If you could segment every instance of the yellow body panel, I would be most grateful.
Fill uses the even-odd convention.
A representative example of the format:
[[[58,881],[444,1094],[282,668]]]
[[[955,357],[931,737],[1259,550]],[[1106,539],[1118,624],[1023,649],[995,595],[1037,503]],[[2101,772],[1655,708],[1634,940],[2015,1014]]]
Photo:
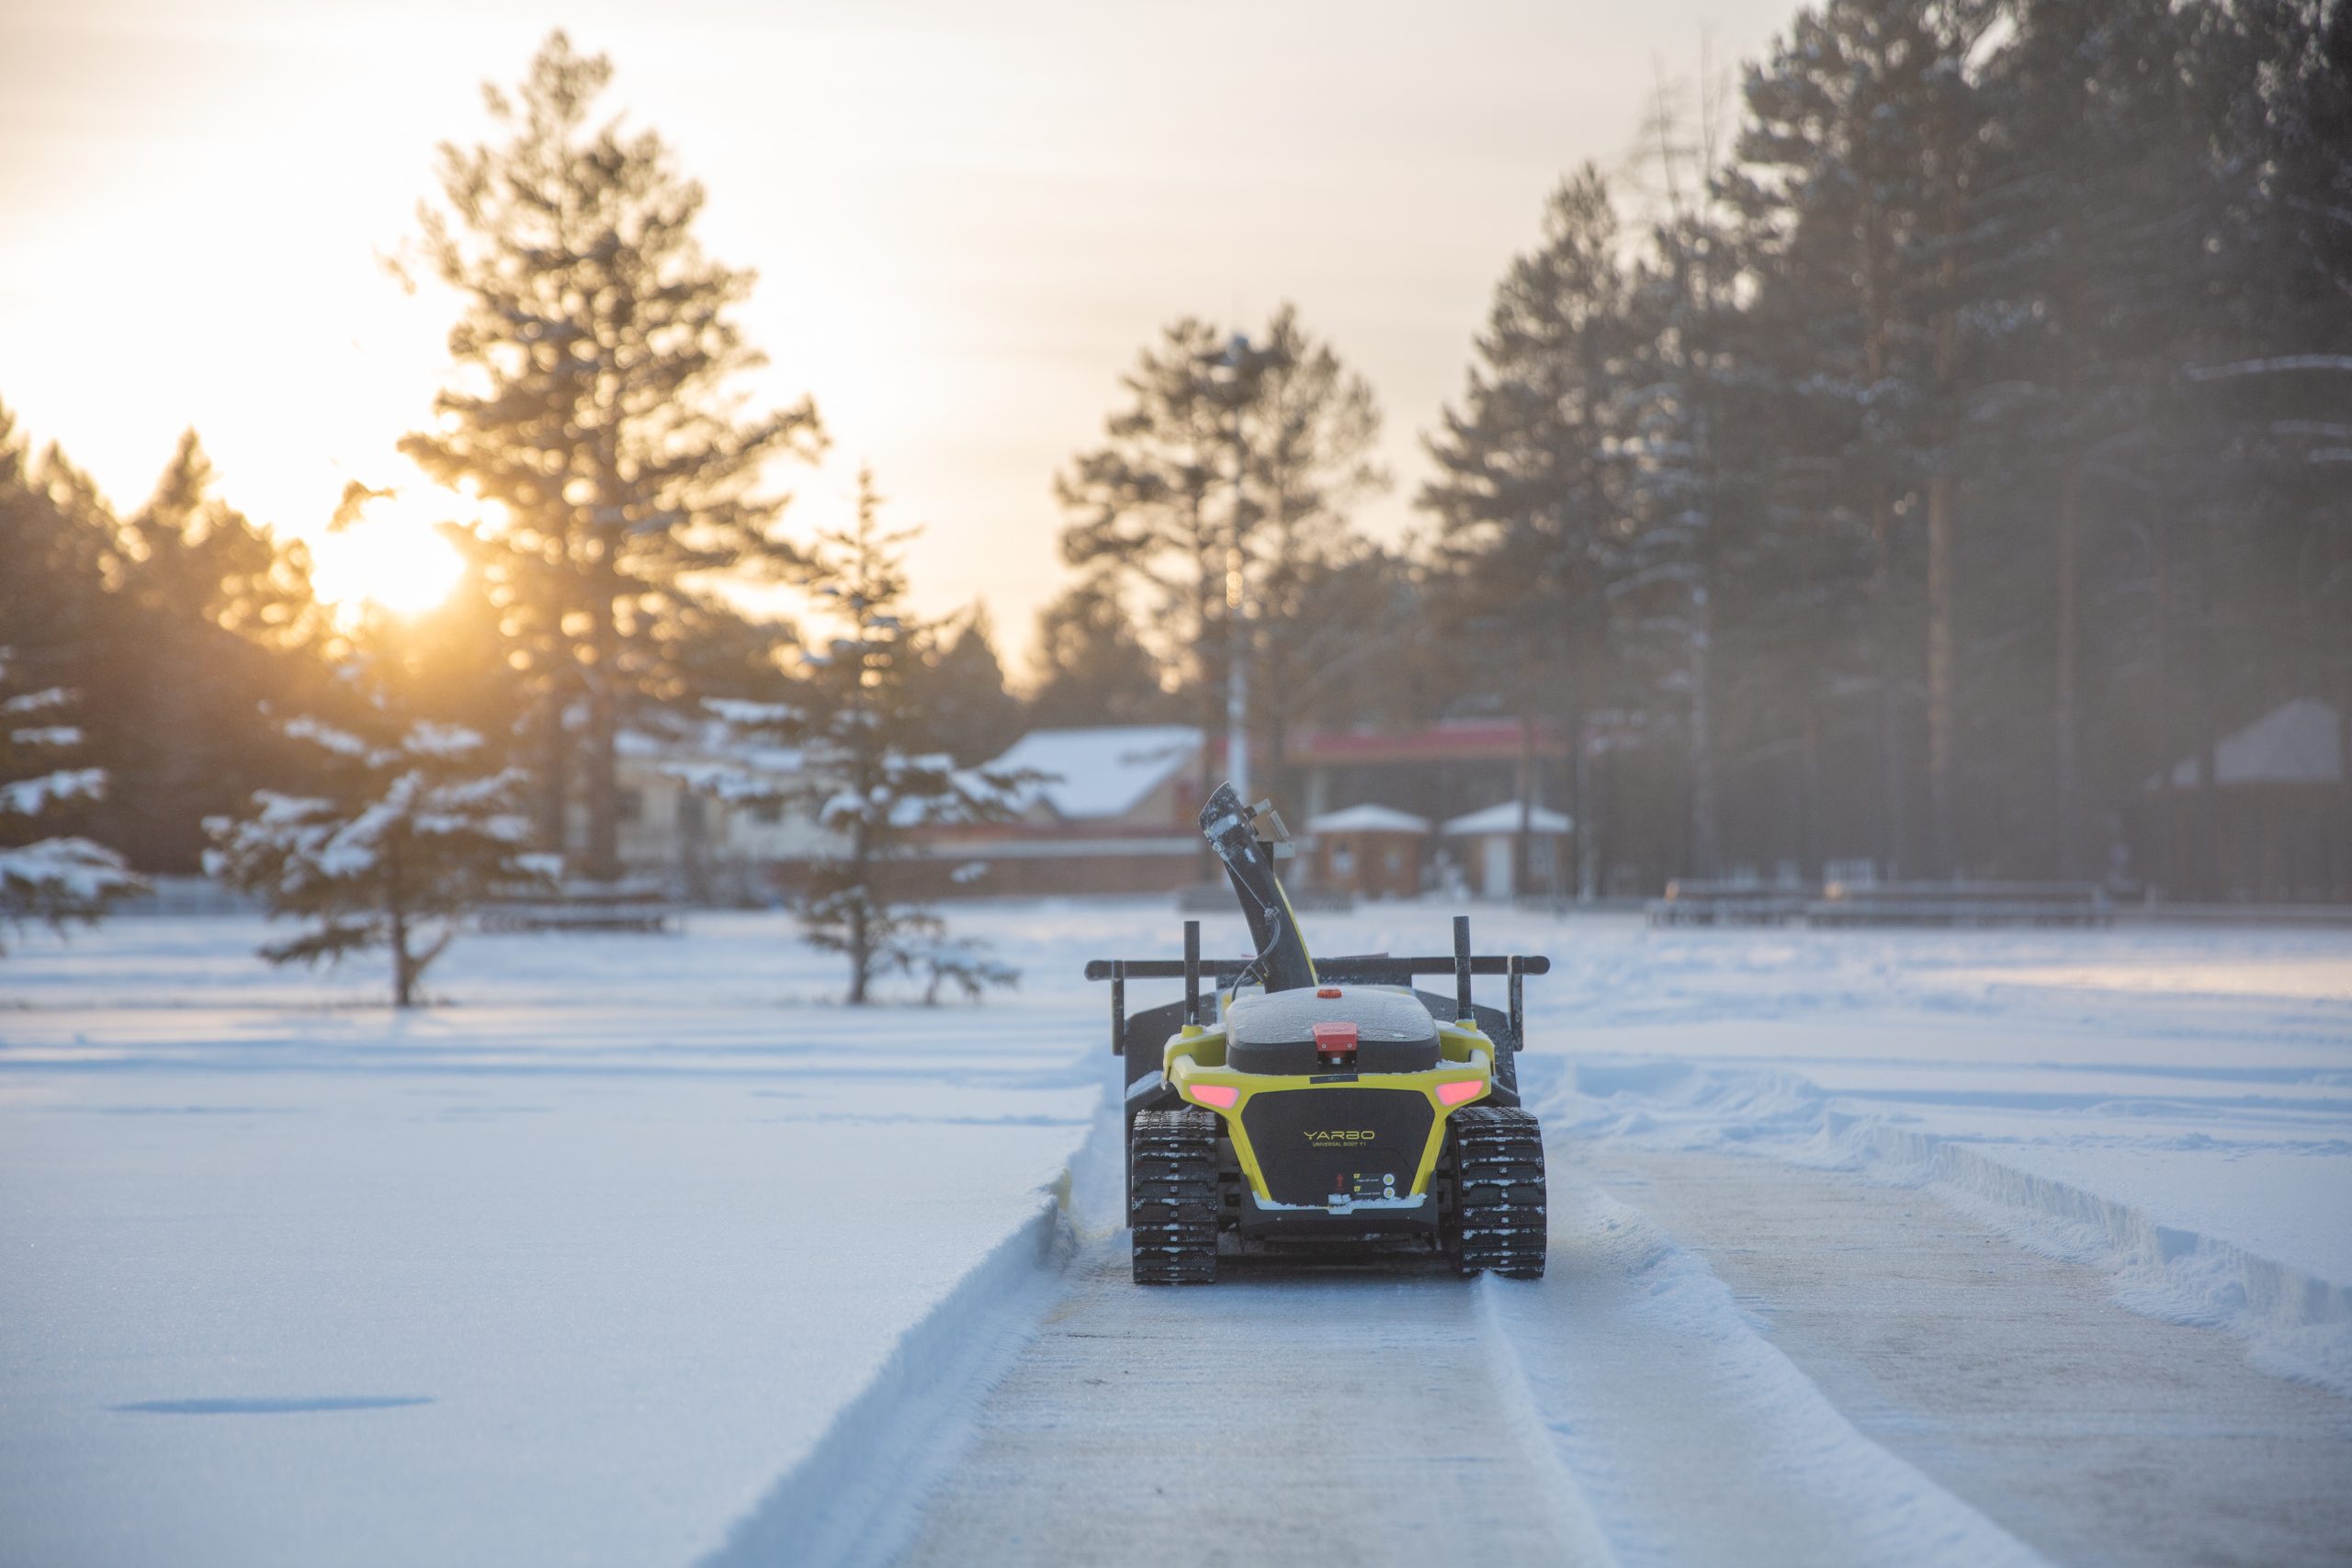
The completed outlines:
[[[1224,1117],[1241,1169],[1260,1201],[1271,1200],[1271,1192],[1241,1119],[1252,1097],[1265,1093],[1308,1092],[1329,1086],[1315,1083],[1313,1075],[1260,1074],[1226,1070],[1224,1031],[1188,1023],[1164,1046],[1164,1078],[1189,1103]],[[1429,1136],[1413,1178],[1409,1196],[1423,1194],[1442,1150],[1449,1114],[1464,1106],[1476,1103],[1492,1091],[1493,1041],[1473,1026],[1442,1021],[1438,1023],[1442,1063],[1437,1068],[1408,1073],[1363,1073],[1351,1076],[1346,1087],[1420,1091],[1428,1097],[1434,1113]],[[1437,1098],[1440,1084],[1478,1082],[1481,1091],[1456,1105],[1447,1105]],[[1194,1091],[1201,1086],[1231,1087],[1238,1092],[1231,1107],[1204,1104]],[[1229,1007],[1231,996],[1221,998]]]

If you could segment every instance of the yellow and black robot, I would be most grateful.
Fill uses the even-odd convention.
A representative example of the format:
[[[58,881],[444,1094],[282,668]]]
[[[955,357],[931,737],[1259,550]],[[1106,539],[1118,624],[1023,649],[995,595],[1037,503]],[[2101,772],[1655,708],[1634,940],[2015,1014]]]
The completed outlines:
[[[1215,792],[1201,815],[1202,829],[1227,869],[1257,951],[1249,960],[1203,960],[1197,921],[1185,922],[1183,959],[1094,960],[1087,976],[1112,983],[1113,1050],[1125,1057],[1128,1196],[1134,1280],[1146,1284],[1213,1283],[1221,1248],[1294,1242],[1442,1250],[1464,1272],[1539,1278],[1546,1258],[1544,1167],[1539,1122],[1520,1103],[1514,1058],[1522,1043],[1523,976],[1549,972],[1545,957],[1473,955],[1466,916],[1454,918],[1453,956],[1311,958],[1273,865],[1286,835],[1269,804],[1248,809],[1229,784]],[[1125,987],[1130,980],[1182,979],[1182,1000],[1129,1014]],[[1506,980],[1506,1010],[1473,1003],[1475,975]],[[1453,996],[1413,989],[1415,976],[1453,975]]]

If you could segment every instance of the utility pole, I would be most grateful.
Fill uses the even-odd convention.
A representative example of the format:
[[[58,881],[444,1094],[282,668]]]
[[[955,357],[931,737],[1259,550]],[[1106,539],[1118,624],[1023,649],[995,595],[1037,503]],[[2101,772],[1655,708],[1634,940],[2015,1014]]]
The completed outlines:
[[[1228,637],[1228,675],[1227,703],[1227,776],[1245,807],[1251,804],[1248,728],[1248,667],[1249,636],[1246,615],[1243,536],[1245,511],[1246,443],[1242,418],[1246,387],[1244,376],[1251,347],[1246,334],[1234,334],[1223,360],[1228,369],[1233,408],[1234,489],[1233,513],[1227,543],[1226,596]]]

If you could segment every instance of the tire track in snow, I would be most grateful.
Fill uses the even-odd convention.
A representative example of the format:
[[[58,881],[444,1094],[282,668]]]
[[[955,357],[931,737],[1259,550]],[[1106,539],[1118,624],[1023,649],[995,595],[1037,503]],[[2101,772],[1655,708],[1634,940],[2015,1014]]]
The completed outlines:
[[[919,1532],[900,1562],[918,1565],[1345,1562],[1355,1568],[1453,1562],[1509,1565],[1606,1564],[1611,1561],[1498,1354],[1498,1338],[1477,1292],[1428,1258],[1315,1268],[1240,1259],[1215,1287],[1141,1289],[1129,1282],[1124,1235],[1112,1235],[1080,1255],[1073,1289],[988,1399],[965,1457],[925,1503]]]

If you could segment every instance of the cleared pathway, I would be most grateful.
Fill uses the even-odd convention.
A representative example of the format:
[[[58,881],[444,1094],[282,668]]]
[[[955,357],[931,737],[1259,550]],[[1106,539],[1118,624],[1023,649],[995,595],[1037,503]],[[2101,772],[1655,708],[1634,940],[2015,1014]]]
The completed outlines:
[[[1542,1282],[1461,1281],[1429,1263],[1315,1267],[1241,1261],[1214,1288],[1138,1290],[1127,1282],[1123,1235],[1082,1250],[1049,1320],[981,1404],[956,1461],[918,1505],[906,1564],[1348,1563],[1876,1565],[2327,1563],[2352,1561],[2352,1412],[2342,1399],[2257,1372],[2225,1336],[2138,1317],[2113,1304],[2093,1271],[2034,1254],[1925,1195],[1747,1158],[1555,1147],[1552,1274]]]
[[[1475,1289],[1426,1266],[1315,1271],[1240,1262],[1216,1287],[1140,1290],[1128,1281],[1124,1235],[1080,1256],[1074,1289],[985,1405],[964,1460],[927,1501],[917,1538],[902,1562],[940,1565],[1345,1562],[1356,1568],[1428,1563],[1567,1564],[1602,1562],[1579,1520]]]

